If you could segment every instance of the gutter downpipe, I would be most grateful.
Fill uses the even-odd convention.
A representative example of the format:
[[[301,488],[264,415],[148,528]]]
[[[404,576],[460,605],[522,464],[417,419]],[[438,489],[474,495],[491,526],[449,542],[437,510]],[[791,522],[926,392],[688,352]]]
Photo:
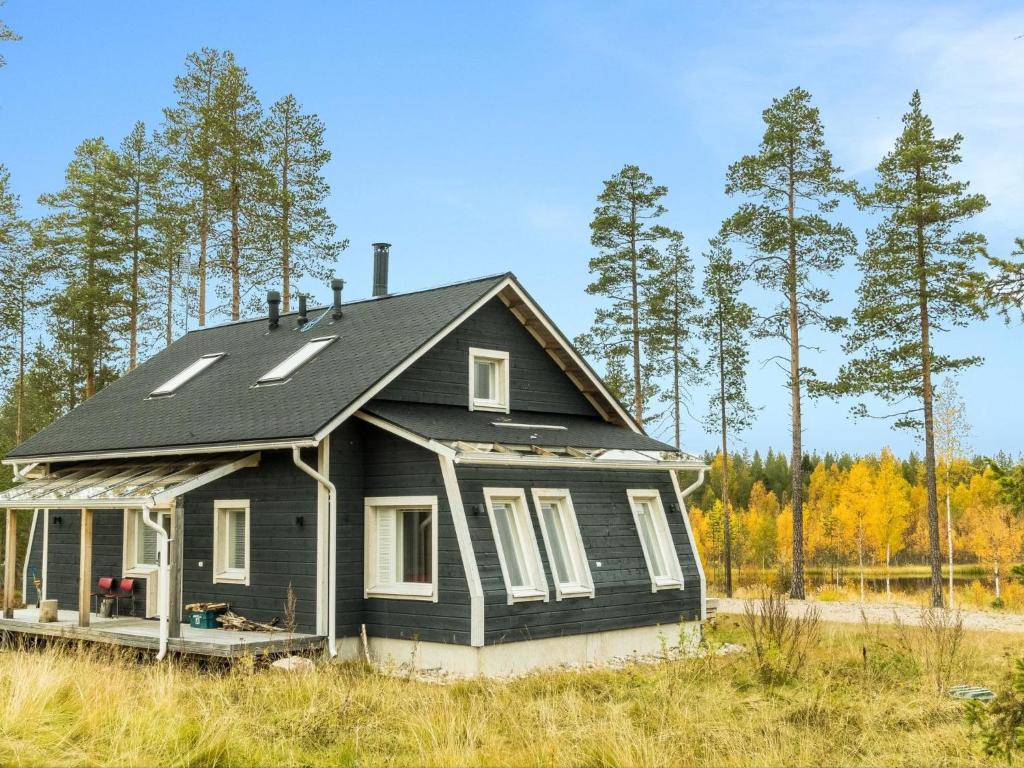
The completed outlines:
[[[159,615],[159,646],[156,660],[160,662],[166,655],[168,646],[169,626],[169,591],[168,536],[163,527],[155,522],[151,516],[152,510],[151,506],[143,506],[141,515],[143,523],[156,532],[159,551],[159,584],[158,593]]]
[[[292,453],[293,463],[302,471],[315,480],[327,491],[329,511],[328,518],[328,603],[327,617],[328,625],[327,630],[328,652],[332,658],[337,656],[336,637],[336,561],[337,537],[336,533],[337,523],[337,493],[336,486],[327,478],[302,460],[299,446],[292,446]]]
[[[706,472],[708,468],[707,466],[702,466],[699,470],[699,474],[697,480],[681,492],[680,495],[681,499],[685,499],[702,485],[704,481]]]

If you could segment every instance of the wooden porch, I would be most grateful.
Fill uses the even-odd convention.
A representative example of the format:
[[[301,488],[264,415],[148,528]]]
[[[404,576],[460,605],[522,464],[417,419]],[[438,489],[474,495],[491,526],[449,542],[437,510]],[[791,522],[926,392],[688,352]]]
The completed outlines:
[[[39,609],[32,607],[13,610],[13,618],[0,618],[0,632],[30,636],[72,639],[156,651],[159,647],[159,622],[136,617],[104,618],[92,614],[90,626],[79,626],[79,611],[59,610],[57,622],[39,623]],[[324,648],[325,638],[321,636],[283,632],[232,631],[221,629],[203,629],[180,624],[180,636],[169,638],[168,651],[182,654],[212,657],[233,658],[245,655],[273,655]]]

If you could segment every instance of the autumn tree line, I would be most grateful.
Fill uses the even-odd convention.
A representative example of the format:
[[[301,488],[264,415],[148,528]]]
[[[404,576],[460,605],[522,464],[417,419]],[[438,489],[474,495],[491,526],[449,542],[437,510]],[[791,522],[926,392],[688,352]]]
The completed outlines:
[[[265,106],[231,51],[204,49],[188,55],[159,125],[125,125],[125,135],[113,140],[98,135],[83,139],[69,159],[62,186],[38,196],[42,216],[27,219],[0,157],[0,366],[4,395],[0,408],[0,450],[5,451],[79,403],[189,328],[234,319],[258,305],[266,287],[280,288],[285,312],[294,304],[298,281],[307,275],[326,280],[345,245],[325,207],[330,190],[323,171],[331,155],[325,144],[325,124],[290,93]]]
[[[931,601],[943,605],[940,496],[951,481],[940,476],[952,465],[937,456],[936,386],[983,362],[980,356],[953,357],[944,346],[947,332],[1001,313],[1009,323],[1024,316],[1024,238],[1010,254],[990,253],[985,236],[970,225],[989,203],[957,175],[962,135],[938,136],[917,91],[913,93],[894,146],[879,161],[870,185],[858,184],[836,163],[826,141],[825,129],[810,93],[795,87],[764,109],[761,145],[726,168],[723,191],[737,202],[735,210],[701,249],[705,266],[699,283],[685,235],[671,224],[664,201],[668,190],[635,165],[627,165],[605,182],[591,224],[590,294],[602,298],[591,329],[575,340],[584,351],[603,362],[608,381],[640,425],[670,418],[676,446],[684,445],[683,420],[697,385],[711,386],[706,408],[697,408],[705,430],[720,437],[715,506],[702,505],[697,520],[716,533],[723,568],[725,593],[732,594],[732,560],[758,550],[765,562],[784,556],[792,568],[791,597],[805,598],[805,563],[821,558],[820,530],[836,506],[820,502],[826,480],[830,489],[860,485],[870,499],[886,498],[875,515],[894,515],[884,541],[891,560],[894,546],[905,552],[903,501],[916,487],[923,516],[912,529],[931,572]],[[769,405],[788,408],[791,418],[787,488],[758,487],[753,521],[750,498],[732,499],[736,459],[729,440],[750,426],[757,413],[747,394],[746,377],[753,339],[775,341],[774,361],[786,375],[786,398]],[[855,418],[882,418],[919,436],[922,459],[914,477],[908,479],[890,455],[858,460],[845,469],[824,459],[812,468],[802,446],[806,405],[813,398],[850,399]],[[994,498],[1019,522],[1023,514],[1024,467],[976,461],[970,483],[994,483]],[[860,270],[856,307],[848,318],[833,312],[827,280],[850,261]],[[835,377],[820,376],[803,356],[809,340],[833,339],[847,357]],[[877,555],[875,528],[865,523],[855,530],[841,527],[844,559],[852,542],[858,542],[858,558]],[[843,212],[856,208],[871,215],[873,224],[861,236],[843,220]]]

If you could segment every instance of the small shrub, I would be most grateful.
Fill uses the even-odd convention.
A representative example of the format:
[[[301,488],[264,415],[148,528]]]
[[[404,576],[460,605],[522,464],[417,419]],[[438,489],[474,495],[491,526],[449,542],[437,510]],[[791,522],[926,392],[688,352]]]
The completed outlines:
[[[788,594],[792,587],[792,570],[790,564],[785,561],[780,561],[771,577],[771,586],[773,591],[778,594]]]
[[[818,646],[820,639],[820,610],[814,606],[808,606],[803,616],[796,618],[789,617],[786,597],[769,593],[756,600],[746,600],[741,625],[745,631],[754,650],[757,672],[764,684],[777,685],[796,678],[809,652]]]
[[[1024,660],[1018,659],[1006,683],[1006,690],[999,693],[994,701],[989,704],[973,701],[968,704],[967,717],[969,724],[973,727],[985,753],[990,757],[1006,759],[1007,763],[1012,762],[1014,755],[1024,747]]]
[[[1000,610],[1005,607],[1005,603],[1001,597],[997,597],[991,602],[991,606],[993,609]]]
[[[825,586],[823,585],[816,590],[816,599],[822,602],[836,602],[844,600],[846,596],[841,590],[833,586]]]
[[[907,627],[894,612],[898,648],[906,655],[917,662],[921,671],[930,681],[936,694],[943,695],[950,685],[952,677],[960,672],[964,666],[962,653],[964,637],[963,618],[960,612],[936,608],[922,609],[920,628],[916,631]]]

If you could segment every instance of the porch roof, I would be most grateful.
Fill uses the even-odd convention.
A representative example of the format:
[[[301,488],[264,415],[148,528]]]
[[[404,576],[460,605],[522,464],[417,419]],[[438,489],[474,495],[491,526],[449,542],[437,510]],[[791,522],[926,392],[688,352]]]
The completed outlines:
[[[261,455],[257,452],[245,455],[235,454],[206,455],[168,460],[87,461],[64,465],[39,477],[26,480],[0,494],[0,508],[24,509],[29,508],[66,508],[113,509],[163,506],[178,496],[243,468],[257,466]]]

